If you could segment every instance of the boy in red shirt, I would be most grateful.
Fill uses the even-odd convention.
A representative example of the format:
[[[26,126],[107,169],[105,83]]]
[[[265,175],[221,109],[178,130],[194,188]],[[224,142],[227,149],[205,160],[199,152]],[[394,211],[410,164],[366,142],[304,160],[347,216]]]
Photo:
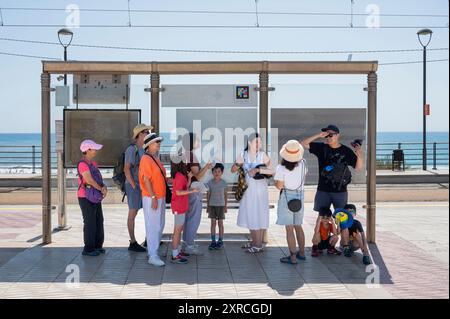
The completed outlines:
[[[312,252],[312,257],[318,257],[323,249],[327,249],[327,254],[338,255],[342,255],[339,251],[335,249],[335,246],[338,241],[338,233],[335,224],[333,223],[331,210],[328,208],[322,208],[319,210],[320,222],[316,225],[312,243],[313,243]]]
[[[188,257],[188,255],[181,251],[179,247],[180,246],[181,234],[184,228],[185,216],[189,208],[189,200],[188,195],[194,193],[198,193],[198,189],[188,190],[190,185],[193,174],[187,172],[187,165],[182,161],[181,156],[172,162],[171,173],[173,179],[172,190],[173,195],[172,196],[171,206],[174,217],[174,229],[172,243],[172,256],[171,263],[185,264],[189,261],[184,257]]]

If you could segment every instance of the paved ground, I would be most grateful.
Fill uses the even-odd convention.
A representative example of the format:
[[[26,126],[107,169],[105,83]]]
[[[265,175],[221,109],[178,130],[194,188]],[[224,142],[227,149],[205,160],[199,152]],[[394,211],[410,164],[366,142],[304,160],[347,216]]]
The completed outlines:
[[[367,286],[366,280],[371,271],[367,272],[358,253],[351,258],[324,255],[318,258],[309,258],[312,229],[315,219],[311,204],[307,204],[304,228],[307,240],[307,260],[295,266],[281,264],[278,259],[287,253],[284,229],[275,225],[275,209],[271,214],[270,242],[265,252],[257,255],[247,255],[239,247],[247,238],[246,231],[235,226],[236,211],[232,210],[226,218],[226,246],[223,251],[207,252],[209,225],[205,214],[201,225],[199,243],[206,255],[199,257],[193,257],[188,265],[174,265],[169,263],[163,269],[147,265],[145,254],[128,253],[127,249],[126,210],[124,205],[111,205],[104,207],[107,255],[93,258],[81,256],[82,225],[79,209],[70,205],[68,210],[70,230],[53,234],[53,243],[44,247],[39,244],[41,240],[40,206],[0,206],[0,298],[449,298],[449,225],[448,202],[423,203],[378,203],[377,244],[370,247],[372,256],[379,270],[380,285],[376,287]],[[143,217],[141,213],[137,222],[137,238],[144,239]],[[74,274],[74,268],[79,270],[80,284],[66,284]],[[166,234],[172,229],[172,214],[167,212]],[[169,254],[167,241],[160,249],[163,256]],[[364,212],[359,204],[359,219],[365,224]],[[52,223],[57,222],[55,215]]]

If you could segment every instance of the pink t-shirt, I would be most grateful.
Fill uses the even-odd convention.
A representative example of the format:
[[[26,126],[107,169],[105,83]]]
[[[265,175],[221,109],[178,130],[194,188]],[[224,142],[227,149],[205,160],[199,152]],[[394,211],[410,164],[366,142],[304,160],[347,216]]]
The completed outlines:
[[[175,194],[178,191],[186,191],[188,188],[188,179],[184,175],[180,173],[176,173],[174,180],[173,178],[172,191],[172,200],[171,205],[173,213],[181,214],[185,214],[188,210],[189,206],[189,199],[188,195],[179,196]]]
[[[87,171],[91,171],[89,170],[89,166],[84,162],[80,162],[78,168],[79,173],[78,180],[78,186],[77,197],[80,198],[86,198],[86,194],[85,181],[81,179],[81,177],[80,175]],[[92,161],[91,164],[96,167],[97,167],[97,163],[94,161]]]

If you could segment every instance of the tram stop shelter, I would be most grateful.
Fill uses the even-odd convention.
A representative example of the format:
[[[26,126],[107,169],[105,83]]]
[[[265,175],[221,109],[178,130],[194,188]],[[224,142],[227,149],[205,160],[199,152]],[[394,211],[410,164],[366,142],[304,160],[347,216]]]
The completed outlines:
[[[52,242],[51,213],[52,209],[51,200],[51,74],[108,74],[131,75],[149,75],[150,89],[151,124],[159,133],[160,113],[160,75],[187,75],[250,74],[259,75],[259,128],[266,132],[263,138],[268,142],[269,118],[269,75],[274,74],[299,75],[367,75],[367,149],[366,178],[367,190],[366,199],[367,221],[367,237],[369,242],[375,243],[376,237],[376,138],[377,116],[377,79],[378,61],[287,61],[283,62],[273,61],[227,62],[124,62],[72,61],[42,61],[41,88],[42,154],[42,207],[43,243],[48,244]]]

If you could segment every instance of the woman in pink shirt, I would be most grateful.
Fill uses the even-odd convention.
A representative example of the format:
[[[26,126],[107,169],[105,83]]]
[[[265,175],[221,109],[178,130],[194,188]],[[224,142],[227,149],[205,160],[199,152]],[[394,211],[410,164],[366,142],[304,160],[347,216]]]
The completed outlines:
[[[188,190],[194,173],[187,172],[187,165],[183,162],[182,157],[178,157],[172,160],[171,174],[173,179],[172,190],[172,197],[171,206],[174,216],[174,230],[172,244],[172,256],[171,263],[185,264],[189,261],[184,257],[188,257],[189,255],[181,251],[179,245],[180,247],[181,234],[184,228],[186,212],[189,210],[189,194],[198,193],[198,190]]]
[[[78,176],[78,190],[77,195],[79,204],[82,212],[84,225],[83,229],[84,239],[84,248],[82,254],[86,256],[97,256],[106,251],[103,248],[104,236],[103,215],[101,201],[107,194],[107,187],[103,184],[101,174],[95,161],[93,161],[98,152],[103,146],[91,140],[85,140],[80,144],[80,149],[83,155],[77,166]]]

